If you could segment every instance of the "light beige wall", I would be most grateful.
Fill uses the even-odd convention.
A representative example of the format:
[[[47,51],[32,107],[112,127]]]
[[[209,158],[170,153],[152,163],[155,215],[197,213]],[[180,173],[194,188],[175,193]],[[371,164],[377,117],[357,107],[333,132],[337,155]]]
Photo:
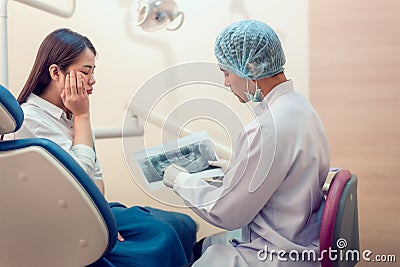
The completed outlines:
[[[359,213],[361,248],[372,250],[374,255],[381,254],[395,254],[399,262],[400,210],[399,205],[400,199],[398,191],[400,184],[399,176],[400,148],[400,128],[399,124],[400,106],[400,15],[400,2],[396,0],[380,1],[368,0],[338,1],[326,1],[310,0],[310,99],[322,117],[326,127],[332,154],[332,165],[348,169],[355,173],[359,179]],[[398,263],[363,262],[356,266],[398,266]]]
[[[213,43],[218,33],[231,22],[245,18],[262,20],[270,24],[280,34],[288,60],[286,66],[287,76],[294,79],[299,91],[308,94],[308,11],[307,0],[275,0],[271,1],[241,0],[227,0],[215,1],[211,0],[191,1],[177,0],[181,10],[185,12],[185,21],[182,28],[175,32],[171,32],[163,30],[151,33],[144,32],[130,23],[135,18],[132,14],[136,7],[134,0],[77,0],[76,12],[69,20],[54,16],[13,1],[8,0],[9,88],[16,96],[23,85],[33,63],[39,44],[48,33],[59,27],[69,27],[89,37],[99,52],[96,71],[97,82],[91,103],[92,121],[95,126],[121,126],[125,114],[124,107],[137,89],[149,78],[168,67],[181,63],[197,61],[215,61],[213,54]],[[169,209],[176,209],[160,203],[145,193],[136,185],[127,168],[120,139],[98,140],[97,149],[104,173],[107,196],[110,201],[120,201],[129,205],[149,205]],[[191,215],[201,223],[199,237],[218,230],[203,222],[188,209],[178,209]],[[67,6],[68,0],[47,1],[45,2]],[[129,158],[134,151],[141,147],[133,147],[125,153]],[[139,144],[143,137],[135,137]],[[146,138],[151,134],[148,130]]]

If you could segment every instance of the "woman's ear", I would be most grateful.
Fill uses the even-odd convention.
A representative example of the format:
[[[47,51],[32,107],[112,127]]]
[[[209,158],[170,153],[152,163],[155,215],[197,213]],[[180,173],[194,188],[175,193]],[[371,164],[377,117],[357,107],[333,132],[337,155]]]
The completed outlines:
[[[49,68],[49,73],[52,79],[54,80],[58,80],[60,79],[61,71],[57,65],[56,64],[52,64]]]

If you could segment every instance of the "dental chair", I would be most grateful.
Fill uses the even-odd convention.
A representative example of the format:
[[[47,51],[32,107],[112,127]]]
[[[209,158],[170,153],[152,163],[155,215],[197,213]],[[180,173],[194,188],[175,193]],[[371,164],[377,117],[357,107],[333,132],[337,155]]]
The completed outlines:
[[[320,231],[320,252],[322,256],[321,267],[351,267],[356,265],[359,260],[360,254],[358,217],[357,194],[357,176],[351,173],[347,170],[339,170],[334,177],[329,187],[324,208]],[[330,257],[330,250],[332,252]],[[337,259],[334,258],[336,255]],[[338,252],[333,252],[335,250]]]
[[[55,143],[46,139],[33,138],[8,141],[0,141],[0,266],[9,267],[79,267],[99,264],[104,260],[103,256],[110,252],[116,243],[117,233],[117,227],[114,217],[106,200],[86,173],[70,155]],[[0,84],[0,135],[14,132],[18,130],[22,124],[24,116],[20,105],[9,91]]]

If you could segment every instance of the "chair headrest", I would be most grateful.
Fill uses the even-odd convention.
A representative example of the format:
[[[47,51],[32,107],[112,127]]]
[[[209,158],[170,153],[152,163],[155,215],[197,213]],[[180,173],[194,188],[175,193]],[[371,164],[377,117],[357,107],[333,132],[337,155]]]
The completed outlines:
[[[11,133],[17,131],[21,126],[23,122],[24,118],[23,112],[18,102],[15,98],[4,86],[0,85],[0,135]]]

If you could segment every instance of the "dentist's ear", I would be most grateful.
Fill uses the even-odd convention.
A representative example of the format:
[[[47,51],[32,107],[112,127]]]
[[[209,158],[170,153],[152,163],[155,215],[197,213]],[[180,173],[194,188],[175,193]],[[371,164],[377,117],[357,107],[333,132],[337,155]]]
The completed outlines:
[[[61,71],[57,65],[56,64],[52,64],[49,68],[49,73],[52,79],[55,80],[59,80],[61,72]]]

